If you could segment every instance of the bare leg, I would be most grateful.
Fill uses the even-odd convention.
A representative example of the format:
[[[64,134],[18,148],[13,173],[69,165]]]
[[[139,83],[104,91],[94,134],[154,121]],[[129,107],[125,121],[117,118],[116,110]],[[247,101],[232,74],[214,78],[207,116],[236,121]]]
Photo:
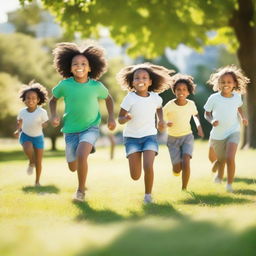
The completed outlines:
[[[191,156],[187,154],[185,154],[183,155],[182,164],[182,190],[186,190],[190,176],[190,162]]]
[[[29,163],[30,165],[34,165],[35,164],[35,160],[34,151],[33,144],[30,142],[26,142],[21,146],[23,146],[23,150],[27,157],[28,157]]]
[[[215,152],[212,146],[210,146],[209,149],[208,157],[211,163],[214,163],[217,159],[216,153]]]
[[[88,170],[88,165],[87,160],[90,153],[92,149],[92,144],[85,142],[80,142],[77,149],[77,165],[78,183],[78,189],[80,192],[84,192],[85,188],[85,184]]]
[[[234,179],[235,171],[235,157],[238,145],[235,143],[227,143],[226,154],[227,172],[227,183],[231,185]]]
[[[72,162],[68,162],[68,164],[70,171],[75,172],[77,169],[77,161],[76,160]]]
[[[224,174],[224,170],[226,161],[224,160],[218,160],[219,164],[218,165],[218,172],[217,176],[221,181],[223,178]]]
[[[179,174],[182,170],[182,163],[180,162],[178,163],[173,165],[173,172],[179,175],[176,176],[180,175]]]
[[[133,153],[128,156],[130,172],[130,175],[133,180],[138,180],[140,178],[141,174],[142,167],[141,166],[141,159],[142,153],[140,152],[137,152]]]
[[[143,160],[144,176],[145,190],[145,194],[151,194],[153,185],[154,175],[153,165],[156,153],[154,151],[148,150],[143,152]]]
[[[34,148],[35,156],[35,163],[36,173],[36,177],[35,184],[39,184],[42,168],[42,162],[43,152],[44,150],[42,149]]]

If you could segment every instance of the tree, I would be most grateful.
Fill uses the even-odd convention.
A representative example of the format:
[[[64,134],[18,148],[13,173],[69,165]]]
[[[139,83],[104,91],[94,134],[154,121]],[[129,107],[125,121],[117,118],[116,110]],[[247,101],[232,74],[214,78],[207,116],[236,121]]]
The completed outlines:
[[[247,102],[249,119],[248,136],[248,143],[250,147],[256,148],[256,99],[256,50],[255,46],[256,42],[256,0],[196,0],[192,1],[188,0],[125,0],[127,1],[115,0],[108,1],[102,0],[81,0],[71,1],[61,0],[57,1],[41,0],[44,6],[54,15],[68,33],[75,35],[78,31],[83,38],[91,36],[98,36],[102,26],[109,27],[110,35],[119,45],[128,45],[128,53],[134,56],[143,54],[147,57],[152,57],[161,55],[166,47],[176,48],[182,42],[188,46],[202,51],[204,45],[213,43],[215,44],[224,43],[231,49],[236,50],[240,65],[252,82],[248,87]],[[19,0],[22,4],[26,0]]]

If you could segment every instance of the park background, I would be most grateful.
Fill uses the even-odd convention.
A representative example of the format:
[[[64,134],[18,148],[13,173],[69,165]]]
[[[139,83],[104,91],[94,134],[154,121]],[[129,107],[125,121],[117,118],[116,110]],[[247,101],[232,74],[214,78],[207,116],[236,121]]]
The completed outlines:
[[[0,101],[1,110],[0,117],[0,255],[189,255],[254,255],[256,247],[255,208],[255,197],[256,193],[254,156],[256,143],[255,124],[255,65],[255,0],[199,1],[136,0],[122,1],[30,1],[4,1],[0,0],[0,86],[1,90]],[[104,133],[98,142],[97,150],[89,162],[89,171],[87,200],[85,204],[73,204],[70,199],[76,185],[76,177],[68,172],[64,156],[64,144],[59,130],[48,127],[45,132],[47,139],[47,146],[43,165],[42,188],[34,188],[32,178],[25,175],[26,161],[16,140],[11,137],[15,129],[17,113],[23,106],[18,97],[20,86],[34,79],[46,86],[50,93],[52,87],[56,85],[61,78],[53,68],[51,51],[58,42],[73,41],[80,44],[92,38],[105,48],[109,64],[108,72],[100,79],[109,89],[115,101],[115,110],[117,115],[119,106],[125,94],[115,80],[115,75],[123,66],[148,61],[194,76],[197,87],[196,94],[191,97],[196,102],[207,139],[210,127],[203,117],[203,106],[209,95],[213,92],[206,82],[213,71],[222,66],[230,64],[240,65],[251,80],[245,100],[244,109],[249,118],[250,125],[247,130],[242,130],[242,149],[237,152],[237,175],[234,194],[227,194],[223,187],[213,184],[207,157],[207,141],[196,140],[189,193],[180,193],[180,180],[171,176],[169,155],[165,146],[161,145],[159,155],[156,160],[155,205],[143,206],[140,201],[143,194],[143,180],[135,183],[130,180],[127,163],[122,145],[117,146],[113,160],[109,160],[109,142]],[[165,103],[174,96],[169,91],[162,94]],[[103,124],[106,120],[106,111],[102,104]],[[59,113],[63,112],[63,104],[60,104]],[[8,5],[13,9],[6,12]],[[161,134],[161,141],[164,145],[164,138]]]

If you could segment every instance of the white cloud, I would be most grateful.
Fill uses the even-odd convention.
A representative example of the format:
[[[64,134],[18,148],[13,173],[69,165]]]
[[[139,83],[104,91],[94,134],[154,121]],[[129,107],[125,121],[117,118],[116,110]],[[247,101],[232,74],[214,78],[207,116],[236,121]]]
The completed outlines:
[[[9,12],[17,9],[21,7],[20,6],[19,0],[0,0],[0,23],[3,23],[7,21],[7,13]]]

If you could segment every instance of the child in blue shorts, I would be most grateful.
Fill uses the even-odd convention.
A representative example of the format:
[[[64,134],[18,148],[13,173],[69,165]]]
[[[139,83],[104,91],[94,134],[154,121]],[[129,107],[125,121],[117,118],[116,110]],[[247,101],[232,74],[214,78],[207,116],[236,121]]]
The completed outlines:
[[[151,195],[153,184],[154,174],[153,167],[154,159],[158,152],[158,148],[156,122],[156,112],[158,117],[158,129],[163,130],[165,124],[163,120],[162,107],[162,98],[157,93],[161,92],[168,88],[171,80],[170,73],[171,71],[163,67],[147,63],[125,67],[117,75],[117,79],[121,86],[129,92],[121,104],[121,109],[119,113],[119,123],[122,124],[126,123],[123,133],[126,151],[126,155],[129,161],[130,173],[132,179],[137,180],[140,178],[143,164],[144,174],[145,190],[144,203],[151,203],[152,199]]]
[[[24,153],[25,153],[29,160],[29,163],[27,168],[27,172],[30,176],[33,172],[33,169],[36,168],[36,173],[35,186],[40,186],[40,179],[42,168],[42,161],[44,146],[44,137],[42,128],[47,126],[48,116],[46,110],[45,110],[39,106],[44,104],[47,100],[48,93],[45,87],[38,83],[31,82],[30,84],[23,87],[20,92],[20,97],[25,104],[27,108],[22,109],[19,114],[17,120],[17,129],[14,133],[15,137],[19,135],[19,140],[23,148]]]
[[[104,50],[100,47],[96,45],[89,45],[83,48],[73,43],[59,43],[53,52],[54,56],[54,63],[57,70],[64,79],[60,81],[58,85],[52,89],[53,96],[50,101],[51,122],[54,127],[60,125],[60,119],[56,113],[57,102],[59,98],[64,98],[65,104],[65,111],[63,117],[63,126],[62,131],[64,134],[66,145],[66,157],[68,164],[70,170],[74,172],[77,170],[78,182],[78,187],[73,197],[73,200],[83,202],[85,195],[85,185],[88,168],[87,160],[90,153],[94,150],[94,146],[99,135],[99,125],[101,121],[101,116],[99,110],[99,102],[100,98],[105,100],[109,116],[108,121],[108,128],[111,130],[115,129],[115,123],[113,107],[113,101],[107,89],[102,83],[97,80],[101,77],[106,70],[106,60],[104,56]]]

